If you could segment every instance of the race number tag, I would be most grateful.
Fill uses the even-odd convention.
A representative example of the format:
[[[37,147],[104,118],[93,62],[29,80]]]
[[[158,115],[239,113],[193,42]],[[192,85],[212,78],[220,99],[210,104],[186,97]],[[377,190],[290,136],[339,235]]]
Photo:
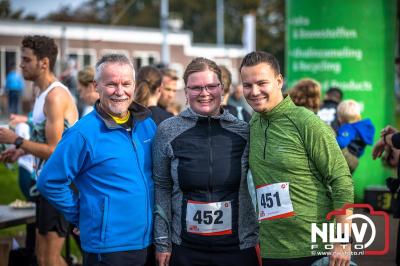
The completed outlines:
[[[186,221],[186,226],[187,232],[197,234],[209,236],[232,234],[232,215],[231,202],[229,201],[217,202],[209,203],[193,201],[189,200],[187,204]]]
[[[276,183],[274,184],[269,184],[258,186],[256,190],[257,192],[257,200],[259,212],[258,220],[270,220],[289,217],[294,215],[292,203],[290,198],[289,189],[289,183]]]

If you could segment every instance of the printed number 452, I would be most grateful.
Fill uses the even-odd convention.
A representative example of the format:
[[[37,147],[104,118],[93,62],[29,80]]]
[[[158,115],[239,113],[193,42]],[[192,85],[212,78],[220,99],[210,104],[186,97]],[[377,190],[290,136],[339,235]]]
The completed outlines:
[[[199,224],[201,224],[203,223],[207,225],[214,224],[221,224],[224,222],[220,219],[222,219],[223,213],[221,210],[215,210],[214,213],[211,211],[205,211],[197,210],[193,218],[193,221],[195,221]]]

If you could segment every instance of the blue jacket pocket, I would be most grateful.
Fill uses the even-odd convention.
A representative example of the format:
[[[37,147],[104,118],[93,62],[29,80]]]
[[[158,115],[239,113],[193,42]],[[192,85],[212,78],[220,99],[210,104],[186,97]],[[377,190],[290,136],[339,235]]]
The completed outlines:
[[[105,196],[103,200],[103,207],[102,218],[101,235],[100,234],[101,242],[104,243],[105,243],[106,239],[106,234],[108,221],[109,207],[109,200],[107,196]]]
[[[80,227],[82,243],[90,243],[91,248],[101,248],[105,245],[107,237],[107,230],[108,218],[109,200],[107,196],[100,195],[99,197],[89,196],[91,195],[86,195],[81,197],[80,204]]]

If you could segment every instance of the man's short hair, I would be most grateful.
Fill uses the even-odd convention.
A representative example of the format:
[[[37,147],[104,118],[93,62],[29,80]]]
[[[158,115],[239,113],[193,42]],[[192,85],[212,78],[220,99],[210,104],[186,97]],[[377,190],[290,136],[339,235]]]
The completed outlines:
[[[343,96],[343,94],[342,90],[338,87],[331,87],[327,90],[326,95],[326,97],[329,99],[337,101],[338,103],[342,100]]]
[[[41,60],[47,57],[49,60],[49,70],[54,73],[54,69],[57,57],[58,51],[57,45],[55,43],[54,39],[50,38],[46,36],[34,35],[28,35],[23,38],[22,43],[22,48],[27,48],[32,49],[33,53],[37,58],[37,59]]]
[[[241,72],[242,68],[244,67],[248,67],[257,65],[261,63],[267,63],[275,72],[276,75],[281,74],[280,69],[279,63],[275,56],[269,53],[262,51],[254,51],[252,52],[247,54],[243,59],[240,66],[239,71]]]
[[[169,68],[162,68],[161,70],[163,77],[166,76],[164,77],[169,77],[170,79],[175,80],[175,81],[179,79],[177,74],[176,70]]]
[[[126,56],[122,54],[105,54],[96,64],[96,69],[95,73],[94,80],[98,82],[102,73],[103,69],[105,65],[111,63],[124,64],[129,65],[132,69],[133,80],[135,80],[135,71],[134,67],[132,63],[127,56]]]
[[[221,65],[219,67],[221,71],[221,81],[223,85],[223,90],[224,94],[229,94],[232,81],[232,78],[231,73],[225,66]]]
[[[347,123],[351,123],[359,121],[361,118],[361,107],[359,103],[354,100],[349,99],[351,100],[345,100],[343,101],[338,105],[337,112],[338,117],[344,122]]]

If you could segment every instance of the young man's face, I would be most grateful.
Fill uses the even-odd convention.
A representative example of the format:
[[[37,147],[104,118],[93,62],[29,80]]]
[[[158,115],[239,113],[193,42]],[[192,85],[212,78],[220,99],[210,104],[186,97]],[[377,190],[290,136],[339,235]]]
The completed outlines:
[[[177,89],[177,81],[167,76],[164,76],[162,82],[163,86],[161,89],[161,95],[159,101],[159,105],[160,105],[165,108],[175,99],[175,97]]]
[[[99,93],[100,103],[103,109],[109,114],[118,117],[123,117],[127,114],[128,108],[132,102],[134,93],[135,85],[133,75],[133,70],[130,65],[126,64],[112,63],[108,63],[103,67],[100,79],[95,84],[96,89]]]
[[[43,60],[38,60],[32,49],[28,48],[22,48],[21,51],[21,60],[20,67],[22,71],[22,74],[25,80],[34,81],[37,79],[42,72],[43,68]]]
[[[276,73],[267,63],[262,63],[252,66],[246,66],[241,69],[241,73],[243,88],[243,94],[250,106],[257,112],[269,112],[283,100],[283,96],[281,91],[283,83],[283,79],[281,75]]]

